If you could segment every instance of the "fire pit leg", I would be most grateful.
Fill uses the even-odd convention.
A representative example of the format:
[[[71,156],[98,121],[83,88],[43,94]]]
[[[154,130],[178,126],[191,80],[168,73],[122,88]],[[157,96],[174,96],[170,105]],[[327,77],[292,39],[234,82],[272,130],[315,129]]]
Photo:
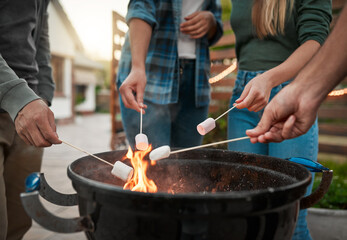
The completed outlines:
[[[48,183],[45,178],[44,173],[40,173],[36,172],[31,174],[26,178],[25,186],[26,184],[26,192],[31,192],[36,190],[39,191],[40,196],[52,203],[61,206],[74,206],[78,204],[78,197],[76,193],[74,194],[65,194],[55,191]]]
[[[62,218],[56,216],[47,211],[41,203],[39,199],[39,192],[37,191],[27,193],[21,193],[20,197],[22,201],[23,206],[29,216],[33,219],[39,224],[45,228],[52,231],[62,233],[72,233],[76,232],[85,231],[94,232],[94,224],[90,217],[91,216],[84,216],[70,219]]]

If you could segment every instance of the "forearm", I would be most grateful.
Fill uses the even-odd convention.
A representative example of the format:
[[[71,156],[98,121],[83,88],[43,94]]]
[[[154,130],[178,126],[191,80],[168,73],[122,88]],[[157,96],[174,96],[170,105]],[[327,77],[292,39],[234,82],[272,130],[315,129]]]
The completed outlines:
[[[34,100],[39,98],[28,86],[25,80],[19,78],[15,73],[7,64],[0,54],[0,107],[9,113],[13,121],[16,118],[17,114],[25,105]]]
[[[308,40],[293,52],[283,63],[272,69],[267,72],[271,85],[274,87],[295,77],[300,71],[310,60],[319,49],[321,45],[316,41],[312,40]]]
[[[308,95],[314,102],[321,103],[327,95],[347,74],[347,32],[344,25],[347,21],[347,7],[345,7],[335,27],[325,43],[320,50],[303,70],[295,80],[296,83],[306,87],[311,87]]]
[[[132,67],[138,69],[145,70],[145,62],[150,41],[152,33],[152,28],[149,24],[144,21],[140,19],[135,18],[130,21],[129,26],[129,33],[131,50],[132,62]]]

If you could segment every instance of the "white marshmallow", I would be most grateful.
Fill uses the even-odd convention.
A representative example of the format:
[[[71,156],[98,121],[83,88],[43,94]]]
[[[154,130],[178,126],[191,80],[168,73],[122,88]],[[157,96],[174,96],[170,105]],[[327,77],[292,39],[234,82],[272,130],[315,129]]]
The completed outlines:
[[[168,145],[164,145],[151,151],[149,155],[150,160],[156,161],[162,159],[169,157],[170,155],[171,150],[169,146]]]
[[[133,168],[125,164],[120,161],[116,161],[111,172],[112,174],[126,182],[130,180],[132,178],[133,174]]]
[[[148,147],[148,139],[146,135],[141,133],[140,133],[135,136],[136,147],[138,150],[142,150],[142,151],[147,149]]]
[[[215,120],[213,118],[209,118],[207,119],[198,125],[197,126],[197,131],[201,134],[199,135],[204,135],[206,134],[216,127]]]

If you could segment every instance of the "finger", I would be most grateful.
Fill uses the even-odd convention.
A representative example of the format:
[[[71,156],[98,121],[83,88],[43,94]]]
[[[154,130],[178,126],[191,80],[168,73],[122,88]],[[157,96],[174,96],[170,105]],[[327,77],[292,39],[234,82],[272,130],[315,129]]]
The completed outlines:
[[[180,29],[180,31],[184,33],[185,34],[194,35],[198,34],[203,31],[204,27],[200,22],[196,22],[198,23],[195,23]]]
[[[48,140],[47,141],[44,135],[44,131],[47,131],[39,128],[43,128],[42,123],[37,123],[35,128],[31,128],[30,132],[29,132],[31,137],[34,142],[34,145],[37,147],[48,147],[52,145]]]
[[[253,105],[249,108],[249,111],[257,112],[261,110],[266,106],[265,102],[261,101],[259,101],[259,102]],[[256,100],[255,102],[257,102]]]
[[[32,145],[34,144],[30,142],[32,141],[28,141],[30,140],[23,134],[18,134],[21,139],[28,145]]]
[[[242,104],[242,102],[247,96],[249,94],[250,88],[246,86],[241,95],[235,102],[238,104],[237,107],[239,109],[244,108],[245,106],[245,104]],[[241,107],[240,105],[241,103]]]
[[[132,89],[128,88],[129,89],[126,89],[123,93],[122,97],[124,104],[127,108],[132,108],[130,109],[138,110],[138,105],[135,99],[135,97],[133,93]]]
[[[182,23],[180,26],[180,30],[183,31],[189,31],[193,28],[199,28],[196,26],[200,26],[203,25],[203,24],[200,17],[194,17],[192,18],[186,19],[186,22]]]
[[[293,130],[296,119],[297,118],[293,115],[291,115],[285,122],[283,126],[282,135],[284,139],[288,139],[293,137],[294,130],[293,132]]]
[[[263,134],[269,130],[273,122],[272,119],[273,119],[272,112],[268,111],[265,109],[264,113],[261,119],[256,128],[252,129],[246,131],[246,134],[251,137],[257,137]]]
[[[28,137],[27,129],[22,126],[20,120],[19,122],[17,117],[15,124],[16,123],[15,125],[16,131],[19,136],[26,144],[30,145],[34,145],[34,143],[30,137],[29,135]]]
[[[141,110],[142,107],[143,109],[143,104],[144,88],[142,86],[138,85],[136,93],[136,98],[138,105],[138,112],[142,111]]]
[[[203,32],[204,33],[202,33],[198,35],[191,36],[190,38],[194,39],[198,39],[201,38],[207,34]]]
[[[237,108],[241,109],[242,108],[250,108],[252,105],[255,99],[256,98],[252,95],[248,95],[242,102],[238,104]]]
[[[269,142],[282,142],[284,140],[280,132],[281,131],[274,132],[273,130],[272,132],[268,132],[264,134],[264,138]]]
[[[184,19],[187,21],[199,15],[200,12],[198,11],[196,12],[195,12],[185,17]]]
[[[50,112],[48,118],[49,124],[53,132],[54,136],[54,138],[49,142],[56,144],[61,144],[62,142],[59,138],[59,137],[56,131],[56,127],[54,115],[52,112]]]
[[[50,145],[49,146],[52,144],[60,144],[61,142],[57,136],[56,132],[55,132],[51,126],[52,123],[50,123],[49,118],[49,117],[41,120],[39,124],[37,124],[37,126],[41,134],[41,135],[45,141],[43,144],[47,145],[46,143],[47,141]]]
[[[258,138],[256,137],[252,138],[250,138],[251,143],[253,143],[253,144],[258,142]]]
[[[260,135],[258,138],[258,142],[261,143],[268,143],[268,141],[265,137],[264,135]]]

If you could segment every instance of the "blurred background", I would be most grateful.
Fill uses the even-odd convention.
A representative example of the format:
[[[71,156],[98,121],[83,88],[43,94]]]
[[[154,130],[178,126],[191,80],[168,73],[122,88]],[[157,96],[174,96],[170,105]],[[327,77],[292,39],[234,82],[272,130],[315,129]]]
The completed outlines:
[[[49,7],[49,29],[52,59],[53,75],[56,86],[55,94],[51,108],[55,115],[60,138],[87,150],[93,153],[128,148],[122,126],[119,108],[118,94],[114,82],[117,72],[118,63],[122,46],[127,28],[124,18],[127,11],[128,0],[51,0]],[[319,161],[335,171],[333,184],[325,198],[316,207],[339,209],[347,209],[347,80],[345,79],[326,99],[319,111],[319,126],[320,130],[319,147]],[[234,84],[237,68],[235,50],[235,37],[229,23],[231,8],[231,0],[222,0],[224,35],[210,50],[211,66],[211,93],[210,116],[214,118],[227,110]],[[65,145],[58,145],[45,149],[42,170],[45,174],[49,184],[57,190],[66,193],[74,192],[70,182],[66,175],[66,169],[69,163],[84,155]],[[33,227],[23,238],[27,240],[36,239],[85,239],[83,233],[72,234],[57,234],[44,229],[34,223]],[[227,117],[218,120],[216,129],[204,137],[204,143],[226,140]],[[78,209],[74,207],[57,207],[42,200],[47,208],[55,214],[64,217],[78,217]],[[342,8],[347,0],[333,0],[333,11],[334,17],[331,27],[333,27]],[[316,178],[317,184],[320,180],[319,174]],[[215,147],[226,148],[225,144]]]

